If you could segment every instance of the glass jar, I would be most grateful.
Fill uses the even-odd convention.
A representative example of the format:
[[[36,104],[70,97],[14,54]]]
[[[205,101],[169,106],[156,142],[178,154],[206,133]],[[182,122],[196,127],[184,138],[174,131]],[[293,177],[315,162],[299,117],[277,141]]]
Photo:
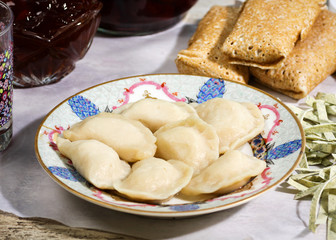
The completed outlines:
[[[196,0],[101,0],[103,7],[101,11],[102,19],[98,30],[103,33],[119,36],[141,35],[152,34],[167,29],[180,21],[191,7],[198,1]]]
[[[14,63],[15,67],[14,78],[14,85],[18,87],[33,87],[53,83],[58,81],[68,74],[74,69],[76,61],[84,57],[91,44],[93,38],[97,30],[100,20],[99,11],[103,5],[97,0],[38,0],[34,1],[20,0],[5,0],[14,13]]]

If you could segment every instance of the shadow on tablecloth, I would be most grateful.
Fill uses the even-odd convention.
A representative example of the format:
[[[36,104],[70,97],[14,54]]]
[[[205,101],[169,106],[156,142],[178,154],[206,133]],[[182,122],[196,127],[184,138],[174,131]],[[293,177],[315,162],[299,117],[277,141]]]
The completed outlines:
[[[39,119],[30,123],[22,130],[15,135],[9,148],[1,155],[0,164],[0,175],[1,191],[3,196],[20,215],[26,217],[43,217],[53,219],[69,226],[91,228],[125,234],[150,239],[159,239],[176,237],[205,229],[235,215],[247,204],[217,213],[196,217],[181,219],[156,219],[123,213],[104,208],[93,204],[75,196],[65,190],[52,180],[43,169],[36,158],[34,147],[34,140],[36,132],[43,119]]]

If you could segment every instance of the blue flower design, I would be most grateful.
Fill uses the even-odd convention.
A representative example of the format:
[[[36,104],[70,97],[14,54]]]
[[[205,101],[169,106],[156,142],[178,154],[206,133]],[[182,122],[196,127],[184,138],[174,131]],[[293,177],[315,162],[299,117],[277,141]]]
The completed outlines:
[[[191,211],[199,209],[199,205],[197,204],[184,204],[180,205],[171,205],[169,208],[174,211]]]
[[[197,96],[197,101],[198,103],[202,103],[210,99],[217,97],[223,97],[223,96],[225,92],[225,81],[222,79],[210,78],[200,89],[200,90]]]
[[[72,109],[75,114],[82,120],[89,116],[92,116],[97,114],[100,112],[98,107],[88,99],[80,95],[78,95],[68,100],[68,103]]]
[[[76,182],[86,182],[86,181],[75,169],[71,169],[63,167],[53,166],[48,167],[48,168],[52,174],[62,178],[65,179]]]
[[[268,151],[267,155],[267,159],[273,160],[276,159],[283,158],[293,153],[302,147],[302,140],[294,140],[280,145]]]

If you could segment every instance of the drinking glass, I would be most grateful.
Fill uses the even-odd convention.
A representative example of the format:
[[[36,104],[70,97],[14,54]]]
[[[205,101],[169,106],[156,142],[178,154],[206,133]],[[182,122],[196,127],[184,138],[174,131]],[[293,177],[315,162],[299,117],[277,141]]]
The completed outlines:
[[[12,137],[12,114],[13,92],[13,32],[12,28],[13,22],[13,14],[9,7],[4,3],[0,1],[0,152],[6,149],[10,142]]]

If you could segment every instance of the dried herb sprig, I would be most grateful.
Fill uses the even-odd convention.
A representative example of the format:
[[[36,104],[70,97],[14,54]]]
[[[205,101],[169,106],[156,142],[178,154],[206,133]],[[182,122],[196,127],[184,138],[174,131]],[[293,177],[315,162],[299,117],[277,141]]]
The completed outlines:
[[[336,136],[336,94],[324,93],[319,92],[315,97],[307,97],[306,102],[307,106],[303,109],[295,106],[289,106],[302,123],[306,139],[306,144],[305,153],[298,167],[292,175],[288,178],[287,183],[299,191],[294,198],[299,199],[310,197],[311,201],[309,225],[309,229],[314,232],[319,224],[326,223],[327,229],[327,238],[331,240],[336,239]]]

